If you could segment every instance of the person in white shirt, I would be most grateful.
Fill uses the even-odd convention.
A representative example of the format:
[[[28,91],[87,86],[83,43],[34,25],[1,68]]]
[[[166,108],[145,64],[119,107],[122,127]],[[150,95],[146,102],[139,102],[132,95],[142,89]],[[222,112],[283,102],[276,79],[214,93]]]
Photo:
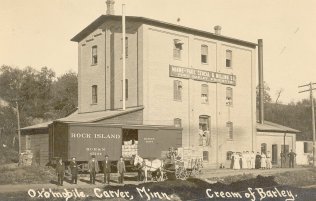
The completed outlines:
[[[265,153],[262,152],[261,157],[261,169],[266,169],[266,157]]]
[[[266,167],[267,169],[271,169],[272,167],[271,159],[271,155],[270,151],[268,151],[266,157]]]
[[[238,153],[234,153],[233,155],[235,156],[233,157],[234,159],[233,169],[235,170],[239,170],[240,168],[240,161],[239,163],[240,158]]]

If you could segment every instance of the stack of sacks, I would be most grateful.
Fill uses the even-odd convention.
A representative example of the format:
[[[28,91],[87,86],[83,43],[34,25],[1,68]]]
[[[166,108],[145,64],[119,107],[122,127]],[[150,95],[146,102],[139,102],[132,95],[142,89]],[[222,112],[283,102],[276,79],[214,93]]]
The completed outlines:
[[[132,140],[128,141],[124,141],[124,144],[122,146],[122,156],[125,157],[132,157],[133,155],[137,155],[138,151],[138,145],[136,144],[132,144]]]

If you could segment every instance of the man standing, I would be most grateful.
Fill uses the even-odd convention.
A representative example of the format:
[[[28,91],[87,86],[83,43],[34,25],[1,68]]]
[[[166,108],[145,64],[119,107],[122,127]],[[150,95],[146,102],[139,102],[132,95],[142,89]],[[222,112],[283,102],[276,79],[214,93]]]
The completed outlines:
[[[104,179],[104,183],[105,183],[109,184],[110,182],[110,180],[111,166],[108,155],[105,155],[105,160],[103,162],[103,167]]]
[[[122,183],[123,185],[124,181],[124,172],[126,172],[125,165],[124,161],[122,156],[121,155],[120,159],[117,164],[117,170],[119,174],[118,183]]]
[[[76,159],[77,158],[73,157],[71,162],[70,163],[70,168],[72,177],[71,182],[71,183],[76,184],[77,184],[78,168],[76,161]]]
[[[95,181],[96,173],[99,172],[99,167],[98,162],[95,158],[95,155],[92,155],[92,159],[88,162],[88,168],[90,175],[90,182],[91,184],[95,184]]]
[[[56,173],[58,177],[58,185],[63,186],[64,174],[65,170],[65,166],[63,162],[62,163],[62,158],[60,158],[56,165]]]
[[[288,155],[289,159],[289,166],[290,168],[294,168],[294,162],[296,155],[296,153],[292,151],[292,148],[291,151]]]
[[[143,173],[142,166],[139,162],[137,165],[137,167],[136,165],[138,175],[137,178],[138,181],[143,181]]]
[[[261,167],[261,156],[259,152],[257,152],[255,162],[255,169],[260,169]]]

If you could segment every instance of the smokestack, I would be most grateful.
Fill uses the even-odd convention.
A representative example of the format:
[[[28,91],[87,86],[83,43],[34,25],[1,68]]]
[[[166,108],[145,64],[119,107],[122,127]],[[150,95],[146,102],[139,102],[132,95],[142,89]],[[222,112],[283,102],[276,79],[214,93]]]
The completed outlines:
[[[113,0],[108,0],[106,1],[107,7],[106,14],[109,15],[114,15],[114,5],[115,1]]]
[[[214,30],[216,35],[221,35],[221,28],[222,30],[221,26],[217,25],[218,26],[214,26]]]
[[[262,39],[258,39],[258,67],[259,85],[259,123],[263,124],[264,122],[264,88],[263,71],[263,43]]]

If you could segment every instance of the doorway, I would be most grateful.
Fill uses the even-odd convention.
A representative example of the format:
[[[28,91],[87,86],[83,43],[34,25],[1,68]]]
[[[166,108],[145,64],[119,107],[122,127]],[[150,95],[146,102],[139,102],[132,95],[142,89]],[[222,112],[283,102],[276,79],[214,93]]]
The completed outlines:
[[[276,165],[278,161],[278,153],[277,144],[273,144],[272,147],[272,164]]]

